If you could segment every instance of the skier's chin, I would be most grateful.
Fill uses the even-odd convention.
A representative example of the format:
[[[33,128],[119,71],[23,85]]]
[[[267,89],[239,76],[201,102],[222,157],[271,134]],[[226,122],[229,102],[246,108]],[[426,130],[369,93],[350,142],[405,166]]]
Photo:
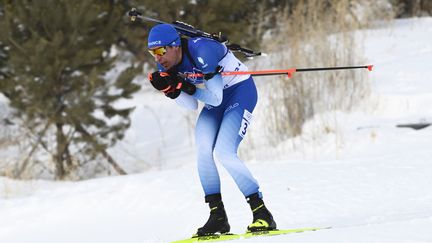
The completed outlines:
[[[161,63],[162,66],[167,70],[171,68],[173,66],[168,63]]]

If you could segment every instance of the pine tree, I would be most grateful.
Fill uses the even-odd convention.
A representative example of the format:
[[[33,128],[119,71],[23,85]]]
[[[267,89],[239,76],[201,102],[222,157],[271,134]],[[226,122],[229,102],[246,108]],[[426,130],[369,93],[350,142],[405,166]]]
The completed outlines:
[[[130,125],[129,116],[133,108],[118,108],[114,105],[119,99],[128,98],[140,88],[132,81],[139,68],[133,67],[128,68],[117,77],[108,77],[117,57],[110,54],[121,30],[124,11],[115,1],[87,1],[45,0],[41,1],[17,0],[6,2],[1,22],[0,42],[9,47],[8,60],[4,67],[10,75],[4,76],[1,81],[0,92],[10,99],[10,105],[16,110],[15,115],[39,138],[31,152],[38,147],[51,153],[55,166],[55,176],[59,179],[64,178],[72,168],[81,165],[86,162],[104,157],[114,166],[118,173],[126,173],[109,156],[105,150],[124,136],[124,132]],[[26,166],[26,160],[22,167]]]

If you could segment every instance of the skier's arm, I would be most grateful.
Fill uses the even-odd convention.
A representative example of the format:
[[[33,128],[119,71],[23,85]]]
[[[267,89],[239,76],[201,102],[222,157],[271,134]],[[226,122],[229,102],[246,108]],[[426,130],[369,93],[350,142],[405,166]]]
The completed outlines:
[[[221,104],[223,95],[223,82],[222,78],[220,74],[218,74],[213,77],[205,82],[205,88],[203,89],[197,88],[195,94],[193,94],[193,97],[207,104],[214,106],[218,106]]]
[[[195,62],[204,74],[214,73],[218,67],[218,63],[225,54],[227,50],[225,46],[220,43],[213,41],[205,41],[198,39],[190,43],[193,45],[188,48],[191,50],[195,60]],[[212,77],[204,82],[206,88],[202,89],[197,88],[196,92],[193,96],[197,99],[207,104],[214,106],[218,106],[222,103],[223,93],[223,80],[221,75],[217,74]]]
[[[175,100],[177,104],[187,109],[194,110],[196,110],[198,107],[198,103],[196,99],[192,96],[185,93],[186,92],[181,92],[180,94]]]

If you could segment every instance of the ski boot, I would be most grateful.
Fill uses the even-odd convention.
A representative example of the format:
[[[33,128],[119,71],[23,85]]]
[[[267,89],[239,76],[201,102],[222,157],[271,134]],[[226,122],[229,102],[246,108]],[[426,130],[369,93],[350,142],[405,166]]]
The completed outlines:
[[[246,198],[250,206],[253,213],[253,222],[247,227],[247,231],[250,232],[262,231],[275,230],[276,228],[276,223],[273,218],[272,214],[270,212],[265,206],[263,201],[260,197],[258,193],[256,193],[246,197]]]
[[[210,211],[210,216],[208,220],[203,227],[199,228],[196,234],[192,237],[196,237],[212,235],[219,233],[220,234],[228,233],[230,231],[230,227],[221,197],[221,194],[213,194],[205,197],[205,203],[209,203]]]

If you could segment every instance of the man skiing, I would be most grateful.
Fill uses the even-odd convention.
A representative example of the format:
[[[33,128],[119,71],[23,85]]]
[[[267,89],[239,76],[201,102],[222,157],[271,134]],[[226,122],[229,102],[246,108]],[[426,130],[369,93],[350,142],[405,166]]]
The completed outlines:
[[[202,236],[229,232],[230,228],[221,195],[220,180],[217,168],[215,164],[215,158],[222,164],[232,177],[250,205],[253,215],[253,222],[246,228],[250,232],[276,229],[276,224],[270,212],[264,204],[258,184],[246,166],[237,156],[238,147],[245,135],[252,118],[252,113],[257,102],[257,91],[251,75],[221,76],[220,71],[246,71],[247,67],[233,55],[223,43],[204,37],[182,38],[173,26],[169,24],[159,24],[152,28],[148,37],[148,49],[156,61],[159,70],[149,75],[150,81],[154,88],[162,92],[177,103],[189,109],[197,109],[199,100],[205,104],[197,121],[195,132],[197,151],[197,161],[199,176],[205,196],[205,202],[209,204],[210,210],[210,216],[204,226],[197,230],[196,236]]]

